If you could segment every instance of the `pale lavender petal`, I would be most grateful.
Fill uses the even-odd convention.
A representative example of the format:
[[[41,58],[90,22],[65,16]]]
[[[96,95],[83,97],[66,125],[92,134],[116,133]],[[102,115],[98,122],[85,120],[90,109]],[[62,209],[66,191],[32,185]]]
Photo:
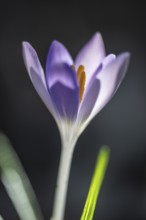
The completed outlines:
[[[47,88],[45,84],[43,82],[41,77],[31,68],[30,72],[30,76],[33,84],[37,92],[48,109],[52,114],[56,119],[57,113],[57,112],[55,108]]]
[[[41,77],[44,82],[45,77],[44,79],[44,72],[41,65],[38,57],[36,52],[32,46],[27,42],[23,42],[22,45],[22,49],[24,62],[27,70],[30,76],[30,69],[33,68],[33,69],[36,73],[37,74]]]
[[[84,121],[88,118],[94,107],[95,103],[96,103],[100,88],[100,81],[96,78],[97,76],[97,74],[99,74],[101,70],[111,63],[117,57],[113,54],[110,54],[104,58],[101,64],[95,73],[91,78],[85,91],[85,96],[84,94],[83,100],[80,107],[78,116],[78,120],[83,121]]]
[[[106,56],[102,61],[94,73],[90,79],[89,83],[87,84],[91,84],[90,83],[94,78],[95,80],[95,76],[96,78],[98,74],[108,65],[116,59],[116,55],[112,54],[110,54]]]
[[[98,97],[96,103],[92,112],[88,119],[89,120],[90,120],[106,105],[113,96],[117,90],[125,75],[128,67],[130,55],[127,51],[127,53],[123,53],[118,56],[114,61],[109,63],[101,72],[97,74],[97,77],[100,81],[100,89]]]
[[[36,90],[46,106],[47,106],[48,110],[54,115],[55,118],[55,110],[50,96],[47,88],[45,79],[43,70],[42,68],[36,52],[28,42],[23,42],[22,46],[23,52],[23,57],[26,68],[29,74],[31,80]]]
[[[85,93],[83,101],[82,101],[78,116],[78,120],[82,122],[86,120],[89,116],[93,109],[97,99],[99,93],[100,87],[100,81],[96,78],[94,78],[88,85],[88,87],[86,93]]]
[[[77,81],[76,74],[72,69],[71,67],[70,67],[66,64],[61,64],[60,66],[58,65],[54,66],[51,70],[52,79],[49,81],[48,79],[47,81],[50,94],[55,105],[57,109],[60,116],[73,120],[76,116],[78,111],[79,101],[79,86]]]
[[[102,68],[104,68],[116,59],[116,55],[112,54],[110,54],[106,56],[103,60],[101,64],[102,66]]]
[[[56,78],[56,74],[54,77],[54,74],[52,70],[54,68],[56,69],[57,66],[59,66],[59,69],[61,65],[67,64],[69,66],[73,65],[73,61],[69,53],[62,43],[61,43],[57,41],[53,41],[50,47],[47,58],[46,67],[46,76],[48,83],[49,81],[49,86],[50,86],[55,83],[57,79]]]
[[[98,75],[103,68],[104,68],[116,59],[116,56],[113,54],[109,54],[109,55],[105,57],[95,73],[91,78],[85,91],[85,94],[79,110],[78,119],[80,121],[84,121],[88,118],[94,107],[95,103],[96,103],[100,88],[100,82],[97,78],[97,73]]]
[[[100,33],[96,33],[87,43],[80,51],[77,56],[75,60],[75,65],[77,69],[80,65],[83,65],[85,67],[86,77],[86,87],[91,77],[94,73],[98,67],[105,56],[105,52],[104,45],[101,34]]]

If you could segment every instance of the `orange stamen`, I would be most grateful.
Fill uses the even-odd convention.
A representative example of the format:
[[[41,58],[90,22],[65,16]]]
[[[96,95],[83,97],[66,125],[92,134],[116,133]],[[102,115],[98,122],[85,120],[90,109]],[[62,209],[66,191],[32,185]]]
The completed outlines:
[[[77,71],[77,78],[79,83],[80,93],[80,102],[81,102],[83,97],[85,85],[86,77],[84,69],[84,66],[82,65],[80,65]]]

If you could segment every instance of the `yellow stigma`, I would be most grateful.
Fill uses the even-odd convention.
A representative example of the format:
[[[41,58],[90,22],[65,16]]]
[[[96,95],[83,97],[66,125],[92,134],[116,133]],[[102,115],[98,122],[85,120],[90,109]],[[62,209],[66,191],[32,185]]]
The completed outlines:
[[[83,97],[85,85],[86,77],[84,69],[84,66],[82,65],[80,65],[77,71],[77,77],[79,85],[80,93],[80,102],[81,102]]]

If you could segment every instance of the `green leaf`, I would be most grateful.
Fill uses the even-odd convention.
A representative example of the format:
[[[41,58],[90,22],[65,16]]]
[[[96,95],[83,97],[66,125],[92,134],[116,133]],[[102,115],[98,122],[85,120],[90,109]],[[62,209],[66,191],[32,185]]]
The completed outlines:
[[[100,151],[99,153],[95,167],[94,173],[92,178],[88,194],[86,200],[85,204],[81,218],[81,220],[92,220],[93,218],[94,213],[98,197],[101,187],[104,177],[105,173],[108,163],[109,159],[109,155],[110,151],[108,147],[104,146],[103,146]]]
[[[33,190],[30,182],[24,170],[18,157],[16,153],[12,147],[9,141],[5,135],[0,133],[0,162],[1,180],[9,196],[12,201],[19,216],[21,220],[41,220],[43,219],[35,194]]]
[[[0,214],[0,220],[3,220],[2,216]]]

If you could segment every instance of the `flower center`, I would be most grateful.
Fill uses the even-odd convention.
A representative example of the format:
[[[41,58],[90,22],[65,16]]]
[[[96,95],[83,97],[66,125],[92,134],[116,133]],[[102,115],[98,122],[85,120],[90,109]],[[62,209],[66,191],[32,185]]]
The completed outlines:
[[[77,70],[77,71],[76,70],[74,65],[71,66],[72,69],[77,72],[77,80],[78,79],[80,94],[80,104],[81,102],[83,97],[85,86],[86,78],[85,69],[83,65],[80,65]]]

